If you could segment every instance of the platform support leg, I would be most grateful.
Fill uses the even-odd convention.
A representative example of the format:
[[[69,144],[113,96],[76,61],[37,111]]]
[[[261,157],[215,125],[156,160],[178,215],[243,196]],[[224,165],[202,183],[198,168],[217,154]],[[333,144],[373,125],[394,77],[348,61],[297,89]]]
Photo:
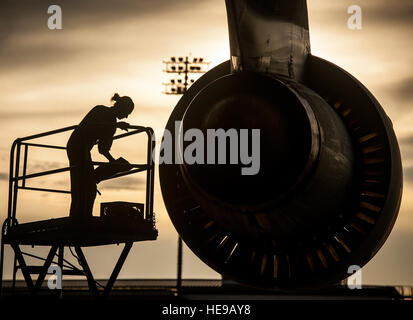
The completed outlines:
[[[102,297],[105,298],[108,296],[112,288],[127,257],[133,244],[132,242],[126,242],[125,245],[119,258],[107,284],[103,292]]]
[[[43,269],[41,273],[39,273],[38,277],[35,284],[35,289],[34,287],[35,292],[39,291],[48,271],[49,266],[50,266],[52,261],[56,254],[58,246],[52,246],[47,257],[42,269]]]
[[[63,265],[64,257],[64,246],[62,245],[59,246],[58,259],[58,264],[62,273],[62,281],[63,279],[63,273],[64,263]],[[59,297],[59,299],[62,299],[63,297],[63,289],[59,289],[58,293]]]
[[[17,267],[17,258],[15,253],[14,252],[13,259],[13,270],[12,287],[12,293],[14,294],[16,286],[16,276],[18,268]]]
[[[15,244],[11,244],[20,267],[27,286],[31,294],[35,294],[35,290],[33,282],[29,272],[28,272],[26,264],[21,251],[18,245]]]
[[[2,233],[1,237],[2,237],[1,241],[0,256],[0,297],[2,296],[3,282],[4,257],[4,244],[3,237],[4,239],[4,234]]]
[[[89,287],[90,290],[94,296],[99,297],[99,292],[97,288],[96,284],[90,269],[88,265],[85,257],[80,247],[76,246],[75,249],[76,252],[80,261],[81,265],[83,269],[86,274]]]

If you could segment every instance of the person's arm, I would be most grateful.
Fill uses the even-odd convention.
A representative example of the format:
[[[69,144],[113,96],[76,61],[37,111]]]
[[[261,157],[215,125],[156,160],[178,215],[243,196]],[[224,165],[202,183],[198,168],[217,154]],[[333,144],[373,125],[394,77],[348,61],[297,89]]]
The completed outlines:
[[[122,122],[117,122],[116,127],[122,130],[127,131],[128,131],[129,125],[130,127],[129,123],[121,121]]]
[[[98,144],[98,149],[99,153],[106,157],[109,161],[110,162],[116,161],[115,160],[109,151],[110,151],[113,141],[113,136],[116,130],[116,128],[113,124],[110,129],[106,129],[103,136],[99,139]]]
[[[110,162],[114,162],[115,160],[112,155],[111,155],[109,151],[104,151],[100,153],[102,154],[102,155],[106,157],[109,161]]]

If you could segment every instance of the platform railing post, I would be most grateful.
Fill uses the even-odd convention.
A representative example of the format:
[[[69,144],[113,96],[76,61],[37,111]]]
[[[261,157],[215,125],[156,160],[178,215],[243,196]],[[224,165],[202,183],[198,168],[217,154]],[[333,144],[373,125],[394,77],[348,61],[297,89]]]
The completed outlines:
[[[13,191],[14,175],[15,155],[15,150],[18,143],[19,139],[16,139],[13,143],[11,148],[10,157],[9,179],[9,185],[8,206],[8,213],[7,228],[11,226],[13,222],[12,220],[12,216],[13,208],[12,209],[13,203],[14,194]]]
[[[12,219],[15,219],[16,215],[17,207],[18,185],[18,180],[14,180],[13,191],[13,196],[12,215]],[[17,144],[16,161],[15,171],[14,178],[15,179],[19,176],[20,158],[21,143],[20,140]]]
[[[23,177],[24,177],[22,181],[22,186],[25,187],[26,181],[25,177],[26,175],[27,166],[28,150],[28,145],[25,145],[24,148],[24,153],[23,170]]]
[[[155,149],[155,137],[153,132],[150,133],[152,133],[151,142],[152,140],[151,153],[151,188],[150,203],[150,207],[151,221],[153,218],[153,211],[154,193],[154,181],[155,169],[155,165],[153,157],[153,153]]]
[[[151,147],[150,140],[150,136],[148,132],[147,156],[147,167],[148,165],[146,172],[146,191],[145,210],[145,218],[148,219],[149,217],[149,210],[150,210],[149,206],[149,202],[150,182],[150,145]]]
[[[153,220],[153,204],[154,182],[154,170],[155,170],[153,158],[153,151],[155,146],[154,135],[152,128],[146,128],[145,133],[146,131],[148,139],[147,148],[147,159],[146,184],[146,188],[145,211],[145,220]]]

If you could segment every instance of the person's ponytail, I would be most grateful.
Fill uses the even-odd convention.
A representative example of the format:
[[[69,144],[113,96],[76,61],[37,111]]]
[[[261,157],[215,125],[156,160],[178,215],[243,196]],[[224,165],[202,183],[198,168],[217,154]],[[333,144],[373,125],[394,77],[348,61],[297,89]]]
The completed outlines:
[[[131,98],[127,96],[122,96],[122,97],[117,93],[115,93],[111,100],[115,102],[113,106],[119,109],[122,109],[129,114],[133,111],[134,107],[134,104]]]
[[[118,93],[115,93],[113,97],[112,96],[111,101],[113,101],[118,102],[120,99],[121,98]]]

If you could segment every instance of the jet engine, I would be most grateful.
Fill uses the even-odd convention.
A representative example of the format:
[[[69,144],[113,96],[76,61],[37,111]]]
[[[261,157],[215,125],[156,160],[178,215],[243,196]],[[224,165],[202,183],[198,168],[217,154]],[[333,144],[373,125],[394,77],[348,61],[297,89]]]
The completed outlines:
[[[399,148],[390,120],[376,99],[358,80],[336,65],[311,54],[310,45],[306,0],[226,0],[231,58],[211,70],[194,83],[182,97],[173,111],[166,126],[176,147],[172,153],[179,153],[190,142],[178,143],[187,129],[196,128],[205,133],[209,129],[250,129],[260,129],[260,169],[255,175],[241,175],[241,163],[191,163],[159,164],[160,180],[164,202],[170,217],[181,238],[200,259],[225,277],[260,288],[292,290],[317,288],[337,283],[348,276],[349,266],[356,265],[362,267],[375,255],[387,238],[397,217],[402,193],[402,169]]]

